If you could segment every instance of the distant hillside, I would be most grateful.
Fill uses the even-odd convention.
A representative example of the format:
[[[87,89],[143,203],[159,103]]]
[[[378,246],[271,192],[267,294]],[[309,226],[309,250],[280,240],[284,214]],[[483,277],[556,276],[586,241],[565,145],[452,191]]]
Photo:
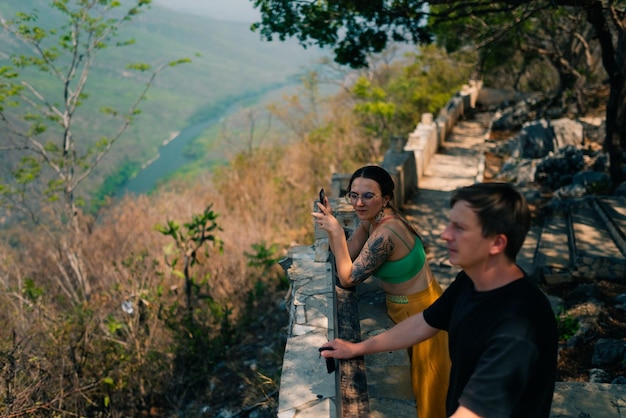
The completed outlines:
[[[244,22],[251,23],[255,21],[260,20],[261,14],[259,10],[254,8],[251,0],[153,0],[153,4],[161,5],[178,11],[209,16],[216,19],[228,21]]]
[[[207,118],[211,113],[225,108],[234,100],[298,82],[298,76],[314,65],[323,54],[318,50],[304,50],[296,42],[276,43],[261,42],[258,34],[250,32],[248,24],[219,21],[206,17],[180,13],[153,5],[123,29],[120,39],[135,38],[135,45],[105,50],[100,55],[88,84],[89,100],[83,110],[83,134],[92,140],[98,139],[108,126],[101,126],[97,110],[104,105],[126,109],[143,85],[135,74],[124,71],[128,62],[143,62],[158,65],[184,57],[192,58],[193,63],[166,70],[160,75],[147,100],[141,105],[142,113],[126,136],[103,162],[100,177],[109,175],[119,169],[122,160],[144,162],[153,156],[161,144],[194,121]],[[12,17],[16,11],[29,11],[36,7],[40,13],[42,25],[51,26],[59,22],[58,17],[51,13],[46,0],[3,0],[0,4],[0,15],[6,19]],[[4,46],[0,52],[0,66],[7,64],[8,54],[20,51],[20,44],[1,33],[0,40]],[[28,79],[40,89],[50,92],[52,84],[39,73],[31,72]]]

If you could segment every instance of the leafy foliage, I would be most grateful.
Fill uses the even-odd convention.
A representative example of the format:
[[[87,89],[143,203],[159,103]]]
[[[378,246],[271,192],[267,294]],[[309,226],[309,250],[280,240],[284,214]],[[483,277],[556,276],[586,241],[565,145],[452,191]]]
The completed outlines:
[[[558,335],[560,340],[567,340],[574,336],[580,327],[578,320],[573,316],[562,313],[559,315],[557,315],[557,319]]]
[[[212,211],[210,204],[205,209],[202,214],[192,216],[191,222],[184,223],[182,227],[175,221],[168,221],[166,225],[157,225],[156,229],[161,233],[172,238],[175,246],[170,258],[170,254],[166,254],[166,261],[171,268],[175,276],[184,279],[184,284],[187,308],[187,322],[192,325],[194,321],[195,303],[197,298],[202,295],[198,295],[199,286],[191,271],[192,267],[200,263],[201,249],[205,259],[210,256],[208,244],[212,244],[221,252],[223,243],[215,234],[220,229],[216,221],[218,214]]]
[[[264,38],[271,41],[276,33],[280,40],[284,40],[288,37],[296,37],[304,47],[317,44],[318,46],[334,46],[335,61],[356,68],[365,66],[367,54],[383,52],[390,40],[395,42],[410,41],[417,43],[430,41],[430,36],[423,23],[426,15],[426,2],[419,0],[406,0],[394,3],[391,8],[383,1],[359,1],[307,2],[276,0],[254,0],[253,4],[261,11],[262,20],[252,25],[252,31],[259,31]]]
[[[480,53],[479,70],[489,86],[513,87],[521,91],[539,91],[554,95],[556,100],[571,101],[576,106],[572,108],[573,113],[583,114],[586,109],[582,90],[591,88],[603,77],[600,56],[600,45],[593,35],[593,27],[586,20],[583,11],[572,7],[558,7],[537,3],[531,7],[525,8],[505,9],[500,12],[493,10],[488,13],[479,14],[474,12],[469,5],[452,13],[447,12],[447,6],[434,6],[431,21],[438,44],[443,45],[449,50],[456,50],[470,45],[475,46]]]
[[[401,65],[391,66],[386,77],[368,79],[364,75],[358,79],[353,88],[356,99],[355,111],[367,131],[374,137],[385,138],[402,135],[413,130],[421,118],[422,113],[436,113],[469,80],[473,66],[474,54],[462,52],[450,55],[433,45],[421,49],[419,54],[408,54]]]

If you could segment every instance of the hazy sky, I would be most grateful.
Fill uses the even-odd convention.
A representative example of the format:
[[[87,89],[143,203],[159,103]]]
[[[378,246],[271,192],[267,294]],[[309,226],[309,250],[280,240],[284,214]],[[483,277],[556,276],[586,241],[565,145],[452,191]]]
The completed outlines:
[[[156,4],[184,12],[209,16],[217,19],[230,21],[245,22],[251,23],[260,19],[260,15],[258,11],[254,9],[250,0],[154,0],[154,4]]]

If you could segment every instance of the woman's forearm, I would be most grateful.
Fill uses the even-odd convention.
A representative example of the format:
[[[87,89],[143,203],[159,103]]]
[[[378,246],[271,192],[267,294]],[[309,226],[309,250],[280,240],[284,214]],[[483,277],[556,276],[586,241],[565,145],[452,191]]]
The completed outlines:
[[[351,281],[352,261],[345,236],[342,229],[341,234],[335,233],[329,233],[329,246],[334,256],[338,279],[344,287],[351,287],[356,284]]]

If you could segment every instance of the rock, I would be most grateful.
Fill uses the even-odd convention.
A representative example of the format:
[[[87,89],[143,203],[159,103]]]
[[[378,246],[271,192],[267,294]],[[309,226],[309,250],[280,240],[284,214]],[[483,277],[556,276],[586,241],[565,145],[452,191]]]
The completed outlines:
[[[593,283],[583,284],[579,285],[567,294],[565,297],[567,307],[571,307],[588,302],[590,299],[597,300],[601,298],[602,294],[601,290],[597,284]]]
[[[602,193],[606,194],[609,190],[611,182],[610,177],[607,172],[601,172],[586,170],[587,171],[582,171],[575,174],[572,179],[572,185],[583,187],[588,194]]]
[[[614,189],[613,195],[618,196],[626,196],[626,182],[623,182]]]
[[[610,379],[610,375],[604,370],[603,369],[593,368],[594,369],[590,369],[590,377],[589,382],[592,383],[608,383]]]
[[[600,145],[604,143],[606,137],[606,133],[605,118],[594,118],[592,119],[585,119],[581,120],[581,122],[583,129],[585,141],[585,144],[590,143],[596,143]]]
[[[568,146],[581,147],[583,144],[583,126],[580,122],[567,118],[561,118],[550,121],[550,126],[551,124],[554,133],[555,149],[560,149]]]
[[[626,352],[624,340],[599,338],[594,347],[594,351],[592,357],[592,366],[605,366],[624,361],[624,355]]]
[[[544,119],[539,121],[524,125],[524,126],[518,137],[519,149],[519,158],[529,158],[533,159],[537,158],[541,158],[546,156],[558,149],[555,146],[555,134],[549,122]]]
[[[570,198],[581,197],[586,194],[586,188],[581,185],[569,184],[571,185],[566,185],[559,188],[554,192],[554,198],[565,199]]]
[[[584,168],[584,160],[582,151],[570,145],[560,150],[555,154],[543,158],[537,166],[535,180],[544,187],[552,190],[556,190],[562,187],[570,184],[574,175]]]
[[[536,174],[536,160],[525,159],[519,160],[510,157],[503,165],[499,173],[494,177],[500,181],[512,182],[519,186],[525,186],[534,183]]]
[[[622,384],[620,385],[626,384],[626,377],[622,376],[620,376],[611,381],[611,384]]]
[[[585,344],[597,337],[599,330],[599,321],[600,315],[607,311],[605,307],[597,301],[593,300],[589,300],[575,306],[564,313],[568,316],[578,320],[579,327],[575,334],[567,342],[567,346],[573,347]]]
[[[526,121],[533,119],[533,115],[536,113],[533,109],[538,107],[538,104],[544,101],[538,94],[534,97],[526,97],[521,100],[511,95],[511,100],[515,102],[511,105],[511,101],[505,101],[503,107],[494,116],[492,124],[492,130],[498,130],[511,131],[520,129]]]

